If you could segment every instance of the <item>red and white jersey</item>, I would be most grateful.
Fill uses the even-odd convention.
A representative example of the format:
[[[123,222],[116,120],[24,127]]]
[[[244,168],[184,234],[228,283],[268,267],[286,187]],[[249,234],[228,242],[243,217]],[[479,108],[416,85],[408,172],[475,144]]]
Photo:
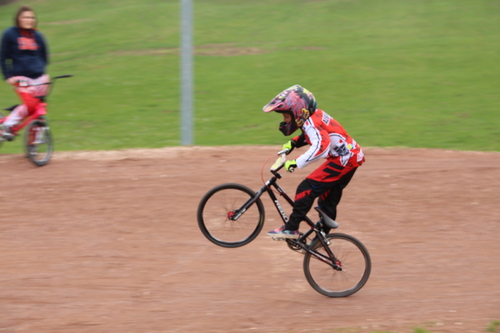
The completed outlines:
[[[364,155],[361,148],[357,142],[352,138],[348,134],[344,129],[339,122],[334,119],[323,110],[317,109],[305,122],[301,128],[307,142],[310,146],[307,151],[296,159],[297,165],[299,169],[304,167],[311,163],[323,158],[332,159],[335,163],[343,166],[356,167],[360,166],[364,161]]]

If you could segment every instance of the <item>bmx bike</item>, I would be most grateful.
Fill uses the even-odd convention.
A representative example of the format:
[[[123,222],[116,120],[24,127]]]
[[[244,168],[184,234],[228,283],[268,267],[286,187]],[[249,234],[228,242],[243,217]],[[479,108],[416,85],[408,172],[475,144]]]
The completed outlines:
[[[336,229],[339,225],[318,207],[314,207],[321,219],[314,224],[308,216],[304,221],[311,227],[306,233],[300,233],[299,239],[286,239],[286,243],[291,250],[304,254],[303,269],[308,283],[318,292],[329,297],[345,297],[353,294],[360,290],[368,280],[371,270],[371,261],[369,253],[365,246],[354,237],[343,233],[325,233],[323,228]],[[271,168],[272,177],[256,192],[243,185],[235,183],[227,183],[216,186],[207,192],[200,201],[197,212],[197,219],[199,227],[206,238],[215,244],[223,247],[232,248],[243,246],[255,239],[262,230],[265,219],[265,213],[264,206],[260,198],[264,193],[268,193],[282,220],[285,224],[288,219],[274,191],[284,198],[293,207],[293,201],[277,183],[282,177],[278,170],[283,169],[288,150],[283,150],[277,154],[281,156]]]
[[[35,84],[28,84],[25,82],[18,82],[19,86],[27,87],[29,86],[50,85],[49,92],[44,96],[36,96],[41,100],[34,113],[30,115],[18,125],[13,134],[17,135],[17,132],[26,127],[23,140],[23,144],[26,156],[29,160],[37,166],[44,166],[49,162],[53,152],[53,141],[47,117],[47,98],[51,91],[57,79],[71,77],[74,75],[61,75],[53,77],[51,82],[47,82]],[[0,133],[2,132],[3,125],[2,125],[5,120],[4,114],[0,110]],[[18,105],[14,105],[3,110],[12,112]],[[15,137],[9,140],[4,139],[0,134],[0,147],[4,141],[12,141]]]

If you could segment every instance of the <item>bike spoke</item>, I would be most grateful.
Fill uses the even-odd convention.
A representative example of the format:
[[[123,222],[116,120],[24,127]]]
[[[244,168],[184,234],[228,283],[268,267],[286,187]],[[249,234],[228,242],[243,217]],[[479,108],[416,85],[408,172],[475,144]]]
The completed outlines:
[[[371,265],[370,259],[368,253],[362,244],[350,236],[339,234],[328,235],[330,242],[329,247],[337,260],[337,264],[342,269],[338,270],[308,252],[303,262],[307,280],[317,291],[331,297],[342,297],[350,295],[359,290],[366,282],[370,273]],[[329,256],[325,253],[327,252],[321,243],[317,242],[314,246],[314,250],[331,263]]]
[[[240,215],[239,213],[242,208],[255,194],[250,190],[240,185],[234,184],[215,188],[210,192],[201,200],[198,212],[198,221],[200,228],[206,237],[217,245],[228,247],[234,247],[246,244],[255,238],[260,231],[262,227],[264,216],[262,203],[259,201],[252,204]]]
[[[36,120],[30,124],[26,130],[25,139],[25,147],[27,156],[35,165],[40,166],[47,164],[51,157],[52,153],[52,141],[49,128],[44,121],[40,120]]]

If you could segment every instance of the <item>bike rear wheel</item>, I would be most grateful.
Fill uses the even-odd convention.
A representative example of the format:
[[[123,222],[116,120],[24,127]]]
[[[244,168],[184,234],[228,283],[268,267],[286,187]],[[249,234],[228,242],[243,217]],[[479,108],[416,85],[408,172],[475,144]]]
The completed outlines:
[[[338,233],[333,233],[326,236],[330,244],[328,246],[337,260],[337,265],[341,267],[341,270],[337,270],[308,252],[305,253],[303,265],[305,275],[308,282],[315,290],[324,295],[330,297],[345,297],[353,294],[358,291],[364,286],[368,279],[371,271],[371,260],[368,251],[360,241],[349,235]],[[320,241],[316,240],[311,246],[311,250],[313,250],[326,258],[331,262],[325,249]]]
[[[27,158],[37,166],[45,166],[49,161],[53,152],[53,143],[50,129],[46,120],[44,119],[37,119],[28,124],[26,129],[24,139],[24,145]]]
[[[247,208],[239,218],[233,219],[243,205],[256,195],[254,191],[243,185],[231,183],[216,186],[204,195],[199,204],[197,214],[198,224],[205,237],[215,244],[224,247],[239,247],[247,244],[256,238],[262,229],[265,218],[265,214],[264,207],[260,199],[257,199],[254,204]]]

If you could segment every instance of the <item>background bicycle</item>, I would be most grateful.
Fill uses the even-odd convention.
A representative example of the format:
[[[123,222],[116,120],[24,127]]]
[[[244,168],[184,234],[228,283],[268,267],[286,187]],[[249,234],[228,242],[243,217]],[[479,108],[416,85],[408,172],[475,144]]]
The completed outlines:
[[[53,141],[47,117],[47,98],[51,91],[57,79],[71,77],[74,75],[62,75],[51,78],[53,79],[49,82],[24,86],[50,85],[49,92],[44,96],[37,96],[41,101],[35,112],[22,121],[15,132],[13,137],[9,139],[2,138],[3,128],[2,124],[5,119],[5,115],[0,111],[0,147],[4,141],[12,141],[21,130],[26,127],[23,139],[23,144],[26,155],[27,158],[37,166],[44,166],[49,162],[53,152]],[[14,105],[3,110],[5,111],[12,112],[18,105]],[[24,83],[20,82],[21,86]]]
[[[371,270],[371,260],[367,249],[360,241],[349,235],[341,233],[325,233],[323,228],[336,229],[339,225],[326,215],[320,208],[316,207],[321,219],[315,223],[308,217],[304,220],[310,228],[307,232],[301,233],[299,239],[286,239],[289,248],[304,255],[303,268],[307,281],[318,292],[329,297],[343,297],[351,295],[360,290],[368,280]],[[225,183],[211,189],[203,196],[198,206],[197,215],[198,224],[205,237],[215,244],[224,247],[232,248],[246,245],[256,238],[262,229],[265,221],[265,209],[260,198],[264,193],[268,193],[283,222],[287,223],[287,217],[275,193],[277,193],[293,206],[293,201],[277,183],[282,177],[279,171],[283,167],[286,160],[286,151],[280,151],[280,157],[271,168],[272,177],[256,192],[243,185],[235,183]]]

